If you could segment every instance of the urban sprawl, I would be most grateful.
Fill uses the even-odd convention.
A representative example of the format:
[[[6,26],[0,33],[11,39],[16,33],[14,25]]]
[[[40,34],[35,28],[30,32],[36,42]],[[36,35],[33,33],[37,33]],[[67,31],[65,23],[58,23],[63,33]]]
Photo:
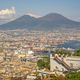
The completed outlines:
[[[0,30],[0,80],[67,80],[69,80],[64,78],[67,78],[66,75],[68,76],[68,73],[73,72],[73,73],[75,72],[79,73],[80,71],[80,49],[65,48],[58,48],[57,46],[66,42],[71,41],[80,41],[80,30],[70,31],[69,32],[65,30],[66,31],[57,31],[59,30],[51,31],[37,31],[21,30],[17,29],[19,30]],[[56,78],[57,76],[57,79]]]

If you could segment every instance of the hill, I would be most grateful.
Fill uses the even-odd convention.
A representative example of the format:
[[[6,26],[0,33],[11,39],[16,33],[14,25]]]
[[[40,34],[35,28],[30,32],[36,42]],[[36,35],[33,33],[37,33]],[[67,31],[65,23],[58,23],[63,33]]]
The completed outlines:
[[[9,29],[22,29],[37,30],[45,30],[45,31],[47,30],[51,30],[65,28],[65,29],[70,28],[80,29],[80,22],[77,22],[69,19],[60,14],[55,13],[51,13],[49,14],[48,14],[42,17],[36,18],[29,15],[24,15],[16,19],[15,20],[2,25],[0,25],[0,29],[4,29],[2,30]]]

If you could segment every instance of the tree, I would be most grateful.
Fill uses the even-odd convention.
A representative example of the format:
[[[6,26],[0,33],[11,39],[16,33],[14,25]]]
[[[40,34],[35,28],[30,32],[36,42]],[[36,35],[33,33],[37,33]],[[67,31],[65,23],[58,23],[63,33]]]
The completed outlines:
[[[48,57],[44,57],[43,60],[45,64],[45,68],[50,70],[50,58]]]
[[[42,57],[42,59],[38,60],[37,65],[39,68],[40,69],[47,68],[45,69],[50,69],[50,61],[49,57]]]
[[[77,49],[74,54],[74,56],[80,56],[80,49]]]
[[[38,59],[37,66],[40,68],[38,69],[43,69],[45,67],[45,63],[44,62],[41,58],[39,61]]]
[[[65,80],[80,80],[80,72],[72,72],[67,74],[66,74],[65,78],[67,79]]]
[[[55,54],[59,54],[61,56],[62,55],[67,56],[65,55],[71,56],[72,53],[68,50],[62,49],[57,49],[55,52]]]

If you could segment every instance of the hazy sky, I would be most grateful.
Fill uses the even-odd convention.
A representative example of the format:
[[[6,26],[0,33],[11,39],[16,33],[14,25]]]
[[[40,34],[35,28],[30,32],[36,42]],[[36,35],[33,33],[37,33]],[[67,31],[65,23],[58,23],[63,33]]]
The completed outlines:
[[[0,0],[0,20],[5,21],[3,20],[12,19],[14,15],[17,16],[23,15],[28,13],[32,13],[36,14],[40,16],[42,16],[46,14],[54,12],[52,13],[59,13],[71,19],[75,20],[80,21],[80,0]]]

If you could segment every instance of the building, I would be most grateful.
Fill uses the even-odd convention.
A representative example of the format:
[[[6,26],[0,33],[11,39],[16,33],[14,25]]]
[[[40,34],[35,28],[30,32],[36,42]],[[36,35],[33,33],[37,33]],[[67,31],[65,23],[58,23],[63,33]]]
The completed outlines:
[[[50,70],[53,71],[57,71],[62,72],[71,71],[80,70],[80,57],[73,56],[69,57],[61,57],[56,54],[55,54],[53,57],[51,53],[50,58]]]

